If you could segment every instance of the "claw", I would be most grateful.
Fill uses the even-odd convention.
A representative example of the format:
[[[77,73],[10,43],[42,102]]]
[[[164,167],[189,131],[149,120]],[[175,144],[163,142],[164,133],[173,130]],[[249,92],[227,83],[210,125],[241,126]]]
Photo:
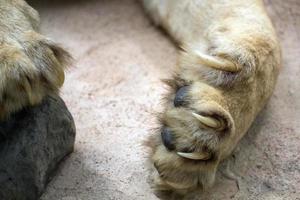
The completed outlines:
[[[32,89],[28,79],[24,79],[23,86],[25,90],[28,97],[28,99],[31,105],[32,104],[34,103],[34,99]]]
[[[208,66],[215,69],[224,71],[233,72],[238,72],[242,69],[239,66],[228,60],[218,57],[206,55],[198,51],[197,50],[196,54],[198,58],[200,63]]]
[[[211,117],[204,116],[194,113],[192,113],[195,118],[205,125],[209,127],[217,129],[221,127],[221,125],[219,121]]]
[[[65,80],[65,75],[63,70],[61,69],[58,76],[58,87],[61,87],[63,84]]]
[[[190,186],[185,186],[178,183],[176,183],[168,181],[164,181],[165,183],[173,188],[181,190],[180,189],[184,190],[182,189],[188,189],[189,187]]]
[[[205,152],[195,152],[191,153],[177,152],[178,155],[185,158],[195,160],[208,160],[210,158],[210,154]]]

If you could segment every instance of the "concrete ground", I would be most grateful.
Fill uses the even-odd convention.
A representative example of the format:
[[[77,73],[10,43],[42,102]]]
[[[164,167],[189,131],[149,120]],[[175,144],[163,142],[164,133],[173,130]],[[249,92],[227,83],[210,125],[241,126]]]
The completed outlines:
[[[64,162],[41,199],[48,200],[151,200],[158,199],[153,193],[148,182],[149,173],[146,166],[147,154],[141,143],[151,132],[151,128],[156,127],[154,113],[160,110],[160,100],[166,89],[159,80],[169,76],[176,61],[176,47],[163,33],[151,25],[139,4],[133,0],[91,0],[63,1],[40,0],[33,4],[40,11],[42,22],[42,32],[64,46],[72,53],[75,59],[74,66],[68,70],[65,84],[62,90],[62,96],[74,117],[77,127],[77,138],[75,152]],[[240,177],[239,189],[235,181],[227,179],[219,172],[215,188],[203,194],[194,194],[185,199],[268,199],[272,200],[283,199],[293,200],[300,199],[300,93],[300,46],[300,2],[296,0],[266,0],[267,7],[280,37],[283,49],[283,66],[276,90],[269,104],[257,119],[248,134],[242,141],[234,155],[228,161],[234,173]]]

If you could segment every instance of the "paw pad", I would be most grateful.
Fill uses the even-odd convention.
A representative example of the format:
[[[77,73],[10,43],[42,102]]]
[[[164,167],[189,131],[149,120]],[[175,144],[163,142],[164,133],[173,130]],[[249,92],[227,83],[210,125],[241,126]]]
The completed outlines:
[[[161,135],[162,141],[164,145],[167,149],[171,151],[174,150],[175,150],[175,146],[173,142],[174,138],[173,137],[172,131],[168,128],[164,127],[162,130]]]
[[[189,88],[189,86],[184,86],[180,88],[177,92],[174,99],[174,106],[177,107],[185,105],[187,102],[187,96]]]

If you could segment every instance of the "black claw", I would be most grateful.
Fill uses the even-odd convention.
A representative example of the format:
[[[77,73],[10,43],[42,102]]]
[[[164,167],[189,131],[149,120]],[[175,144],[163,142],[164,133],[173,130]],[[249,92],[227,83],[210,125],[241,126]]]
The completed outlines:
[[[169,151],[175,150],[175,146],[173,142],[173,138],[172,131],[168,128],[166,128],[164,127],[161,133],[162,141],[165,147],[169,150],[171,150]]]
[[[181,87],[177,92],[174,100],[174,106],[177,107],[185,105],[187,102],[187,97],[189,86],[185,86]]]

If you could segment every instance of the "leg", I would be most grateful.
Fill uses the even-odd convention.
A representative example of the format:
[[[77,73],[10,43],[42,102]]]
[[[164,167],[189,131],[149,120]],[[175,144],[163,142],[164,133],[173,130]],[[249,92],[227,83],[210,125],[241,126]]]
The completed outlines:
[[[153,150],[151,158],[159,174],[157,181],[158,189],[165,190],[186,191],[200,187],[204,189],[211,186],[214,182],[216,171],[220,162],[230,155],[236,145],[246,132],[258,113],[265,104],[272,93],[276,80],[280,63],[280,48],[273,28],[264,10],[262,2],[258,0],[211,1],[201,0],[144,0],[145,7],[157,24],[163,26],[169,33],[184,49],[180,55],[176,72],[177,76],[167,82],[172,89],[166,99],[165,110],[160,118],[161,126],[161,136],[153,135],[149,141]]]
[[[26,106],[38,104],[42,100],[44,96],[57,93],[64,81],[64,69],[70,60],[69,54],[50,40],[38,33],[39,19],[37,12],[33,9],[23,0],[8,0],[0,2],[0,37],[1,41],[0,46],[0,77],[1,81],[0,86],[0,118],[8,117],[12,113],[21,109]]]

